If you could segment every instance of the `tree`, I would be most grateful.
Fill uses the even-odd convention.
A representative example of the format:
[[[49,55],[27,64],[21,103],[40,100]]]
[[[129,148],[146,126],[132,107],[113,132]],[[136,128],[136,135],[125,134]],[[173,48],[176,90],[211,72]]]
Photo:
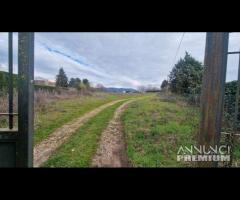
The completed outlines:
[[[65,73],[63,68],[60,68],[59,71],[59,73],[56,77],[56,87],[68,87],[68,79],[66,73]]]
[[[161,85],[161,89],[165,89],[168,85],[168,81],[167,80],[163,80],[162,84]]]
[[[81,84],[81,79],[79,78],[71,78],[68,85],[70,87],[76,88],[80,85],[78,84]]]
[[[186,52],[185,56],[183,59],[181,58],[171,71],[169,77],[170,88],[172,92],[185,95],[192,94],[199,94],[201,89],[202,78],[203,72],[203,67],[201,63],[194,58],[187,52]]]
[[[138,91],[143,93],[144,92],[146,91],[146,87],[142,85],[138,86]]]
[[[70,87],[74,87],[75,83],[75,79],[73,78],[71,78],[68,85]]]
[[[105,88],[103,84],[99,83],[96,85],[96,88],[102,89],[103,88],[104,89]]]
[[[83,79],[82,83],[83,81],[83,83],[86,87],[87,88],[91,87],[90,86],[90,84],[88,80],[89,79]]]
[[[81,79],[80,78],[76,78],[75,81],[75,83],[74,87],[78,87],[81,83]]]
[[[100,83],[96,85],[96,89],[98,89],[100,91],[104,91],[104,87],[105,88],[103,84]]]

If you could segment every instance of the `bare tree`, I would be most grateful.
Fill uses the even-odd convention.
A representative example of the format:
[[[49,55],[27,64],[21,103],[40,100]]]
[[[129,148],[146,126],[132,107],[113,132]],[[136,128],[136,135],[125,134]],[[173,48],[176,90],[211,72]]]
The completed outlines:
[[[142,93],[146,91],[146,87],[142,85],[140,86],[138,86],[138,91],[142,92]]]

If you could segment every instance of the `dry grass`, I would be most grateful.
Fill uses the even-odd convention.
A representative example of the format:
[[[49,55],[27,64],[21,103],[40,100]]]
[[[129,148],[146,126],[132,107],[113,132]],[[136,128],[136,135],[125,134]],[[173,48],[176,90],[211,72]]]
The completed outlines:
[[[34,96],[34,98],[35,120],[38,121],[38,113],[41,112],[46,112],[50,105],[52,101],[53,102],[57,100],[60,100],[69,99],[81,96],[91,96],[93,95],[100,96],[103,94],[97,93],[93,93],[93,91],[89,90],[82,91],[78,91],[73,88],[69,88],[71,89],[59,89],[55,91],[39,90],[35,91]],[[8,105],[9,107],[8,100],[8,94],[4,95],[0,95],[0,113],[8,113]],[[8,128],[8,116],[0,116],[0,128]],[[14,91],[13,109],[16,114],[18,111],[18,100],[17,91]],[[14,117],[14,125],[16,128],[17,124],[17,117]]]
[[[9,111],[8,94],[6,95],[1,95],[0,98],[0,113],[8,113]],[[8,116],[1,116],[0,114],[0,128],[8,128]],[[13,112],[16,113],[17,113],[17,104],[18,106],[17,99],[18,101],[17,97],[17,93],[15,92],[14,92],[13,103]],[[17,117],[14,117],[14,125],[16,128],[17,124]]]
[[[68,88],[70,89],[58,89],[54,91],[50,91],[42,90],[35,91],[34,97],[35,101],[35,111],[46,111],[47,108],[50,103],[57,100],[70,99],[81,96],[90,96],[94,95],[92,91],[91,90],[79,91],[73,88]]]

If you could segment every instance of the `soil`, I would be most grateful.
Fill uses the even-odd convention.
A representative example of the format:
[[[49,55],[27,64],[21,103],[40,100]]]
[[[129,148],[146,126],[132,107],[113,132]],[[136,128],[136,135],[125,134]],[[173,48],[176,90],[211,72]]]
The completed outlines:
[[[103,105],[85,114],[81,117],[77,119],[72,122],[66,124],[54,131],[49,137],[38,144],[34,147],[34,167],[38,167],[43,163],[48,160],[49,157],[54,153],[57,148],[61,145],[78,129],[91,118],[95,116],[100,112],[106,108],[124,100],[117,100]]]
[[[131,167],[127,157],[126,146],[123,130],[123,126],[120,118],[122,113],[133,100],[129,100],[131,101],[128,101],[123,104],[115,111],[114,116],[102,134],[98,149],[92,161],[91,166],[94,167],[112,167],[116,168],[121,167]]]

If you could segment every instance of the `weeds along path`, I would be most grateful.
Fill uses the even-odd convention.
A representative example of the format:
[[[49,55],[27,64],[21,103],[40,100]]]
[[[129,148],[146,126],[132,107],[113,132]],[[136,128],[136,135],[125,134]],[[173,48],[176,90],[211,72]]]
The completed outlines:
[[[128,159],[127,157],[125,141],[123,132],[123,128],[121,120],[121,115],[123,112],[131,102],[136,101],[136,99],[134,99],[126,102],[121,105],[121,106],[117,108],[112,119],[109,123],[107,127],[102,134],[98,149],[93,159],[92,160],[91,166],[94,167],[129,167]]]
[[[34,147],[34,167],[38,167],[43,163],[48,160],[48,159],[58,147],[64,143],[73,133],[91,118],[95,116],[100,112],[106,108],[124,100],[125,99],[120,99],[122,100],[118,100],[110,102],[99,107],[85,114],[72,122],[66,124],[56,130],[47,138],[38,144]]]

